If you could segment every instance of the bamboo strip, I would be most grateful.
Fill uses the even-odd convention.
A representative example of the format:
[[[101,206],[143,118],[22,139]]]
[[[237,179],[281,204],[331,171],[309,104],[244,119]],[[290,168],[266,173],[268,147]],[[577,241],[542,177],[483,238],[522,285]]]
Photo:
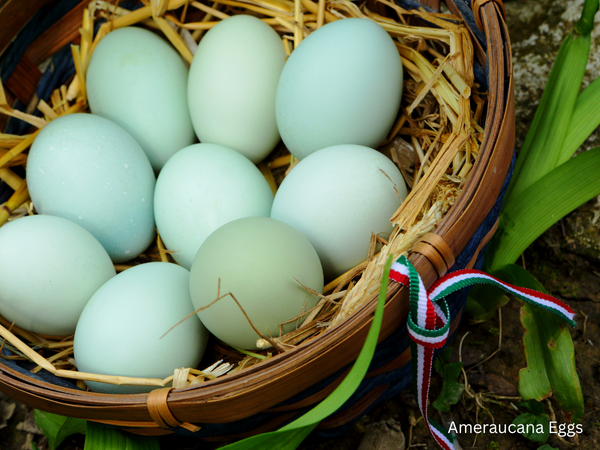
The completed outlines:
[[[13,158],[4,165],[4,167],[12,167],[21,165],[25,166],[27,159],[27,154],[25,154],[21,153]],[[0,148],[0,158],[8,153],[8,150]]]
[[[312,13],[317,15],[318,18],[318,12],[319,8],[318,4],[317,4],[310,0],[301,0],[302,6]],[[338,20],[338,19],[335,15],[328,11],[324,10],[324,20],[327,24],[328,23]]]
[[[169,23],[167,20],[161,17],[153,17],[153,19],[159,26],[162,31],[165,35],[186,61],[187,61],[190,65],[193,59],[193,55],[181,37]]]
[[[3,105],[9,106],[2,83],[1,78],[0,81],[0,106],[5,106]]]
[[[17,175],[11,170],[5,167],[0,169],[0,178],[9,186],[14,190],[17,190],[23,182],[23,179]]]
[[[251,11],[271,17],[275,17],[288,18],[293,17],[293,12],[286,12],[271,10],[263,7],[257,6],[239,1],[231,0],[215,0],[215,2],[225,5],[247,9]]]
[[[18,110],[13,109],[7,105],[5,106],[0,106],[0,113],[1,113],[17,118],[26,122],[40,129],[44,127],[48,122],[41,118],[28,114],[22,112]]]
[[[21,136],[8,134],[0,133],[0,149],[11,148],[18,144],[28,137],[28,135]],[[0,153],[0,156],[3,156],[3,153]]]
[[[41,101],[38,104],[38,110],[44,114],[47,117],[49,121],[58,118],[58,114],[43,100],[39,100]]]
[[[86,92],[85,77],[85,73],[83,68],[83,64],[81,59],[80,50],[79,46],[71,45],[72,53],[79,85],[79,93],[84,103],[88,102],[87,101]]]
[[[294,21],[295,19],[294,28],[294,49],[296,49],[300,44],[304,36],[303,28],[304,28],[303,20],[302,7],[301,0],[295,0],[294,5],[295,5],[294,14]]]
[[[192,0],[191,5],[198,9],[203,11],[212,16],[221,19],[225,19],[229,17],[231,17],[230,16],[212,7],[210,7],[201,3],[197,1],[193,1]]]

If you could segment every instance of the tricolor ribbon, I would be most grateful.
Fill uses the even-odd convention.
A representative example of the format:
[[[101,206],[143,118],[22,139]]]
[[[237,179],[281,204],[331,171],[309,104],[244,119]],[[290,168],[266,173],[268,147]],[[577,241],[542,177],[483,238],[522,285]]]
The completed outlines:
[[[447,341],[451,319],[448,307],[444,298],[460,289],[478,284],[490,284],[502,289],[524,301],[552,312],[575,326],[573,319],[575,315],[568,305],[548,295],[531,289],[516,287],[477,270],[462,270],[451,273],[441,278],[427,291],[418,273],[405,256],[401,256],[391,267],[389,279],[410,287],[410,312],[408,318],[408,331],[412,340],[411,347],[413,374],[413,385],[417,401],[424,419],[433,437],[444,450],[456,450],[453,436],[447,433],[444,428],[428,417],[428,400],[434,351],[444,346]]]

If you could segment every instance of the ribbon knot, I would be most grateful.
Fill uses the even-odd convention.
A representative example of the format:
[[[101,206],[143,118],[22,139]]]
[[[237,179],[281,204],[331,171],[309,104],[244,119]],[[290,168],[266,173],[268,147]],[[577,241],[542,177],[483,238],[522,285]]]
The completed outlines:
[[[448,306],[444,298],[460,289],[477,284],[491,284],[506,291],[524,301],[552,312],[575,326],[573,319],[575,315],[568,305],[546,294],[533,290],[514,286],[497,279],[480,271],[472,270],[462,270],[451,273],[441,278],[427,291],[418,273],[407,258],[403,255],[392,265],[389,278],[410,288],[410,311],[407,322],[408,331],[411,338],[411,353],[413,364],[413,385],[416,399],[424,419],[437,443],[445,450],[456,450],[453,436],[447,433],[445,429],[428,417],[428,397],[433,359],[435,350],[441,348],[446,344],[449,333],[450,317]]]

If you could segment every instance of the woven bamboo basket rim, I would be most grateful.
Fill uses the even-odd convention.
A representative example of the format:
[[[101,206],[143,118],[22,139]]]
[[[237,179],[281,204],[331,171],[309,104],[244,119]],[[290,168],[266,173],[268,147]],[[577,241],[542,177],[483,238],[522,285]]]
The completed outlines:
[[[485,30],[488,46],[488,60],[490,87],[485,131],[479,157],[455,204],[438,224],[430,243],[424,243],[419,253],[413,252],[410,257],[428,287],[443,272],[448,269],[455,256],[464,248],[474,231],[484,219],[498,195],[512,155],[514,140],[514,111],[508,35],[501,14],[502,9],[500,1],[475,2],[476,17]],[[373,298],[338,326],[318,338],[226,377],[205,381],[202,385],[171,390],[168,396],[168,408],[182,422],[196,422],[211,423],[236,420],[276,405],[283,399],[276,396],[265,402],[264,390],[273,391],[273,379],[285,378],[288,382],[295,380],[293,392],[286,386],[285,399],[306,388],[348,364],[356,357],[369,326],[375,303]],[[110,395],[65,388],[30,378],[0,364],[0,384],[9,395],[39,408],[75,417],[104,421],[118,421],[122,424],[138,423],[138,426],[157,426],[147,408],[148,394]],[[399,318],[404,320],[408,312],[407,291],[393,284],[388,292],[386,308],[380,341],[389,335],[396,326]],[[305,370],[316,365],[315,361],[324,359],[329,362],[328,367],[306,381]],[[239,404],[240,399],[247,407],[242,411],[237,408],[225,408],[224,404]],[[475,51],[482,61],[483,50],[475,39]],[[447,4],[452,13],[459,15],[458,10],[451,0]],[[201,407],[212,404],[219,406],[200,412]],[[332,354],[336,354],[335,364],[331,364]],[[228,409],[220,415],[215,413],[220,409]],[[276,389],[281,391],[281,382]]]

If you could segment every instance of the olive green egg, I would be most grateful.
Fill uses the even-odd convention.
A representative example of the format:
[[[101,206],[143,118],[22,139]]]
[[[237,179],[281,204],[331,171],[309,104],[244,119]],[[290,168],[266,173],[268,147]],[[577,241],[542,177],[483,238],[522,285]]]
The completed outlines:
[[[316,305],[318,298],[306,290],[303,285],[319,293],[323,293],[324,281],[322,267],[316,252],[308,240],[299,231],[280,221],[265,217],[248,217],[229,222],[212,233],[203,243],[195,256],[190,273],[190,292],[195,309],[206,306],[222,295],[220,300],[198,313],[200,319],[210,332],[229,345],[247,349],[257,349],[256,342],[260,337],[254,330],[233,297],[237,300],[254,326],[265,336],[278,336],[290,331],[301,325],[302,319],[293,320]]]

